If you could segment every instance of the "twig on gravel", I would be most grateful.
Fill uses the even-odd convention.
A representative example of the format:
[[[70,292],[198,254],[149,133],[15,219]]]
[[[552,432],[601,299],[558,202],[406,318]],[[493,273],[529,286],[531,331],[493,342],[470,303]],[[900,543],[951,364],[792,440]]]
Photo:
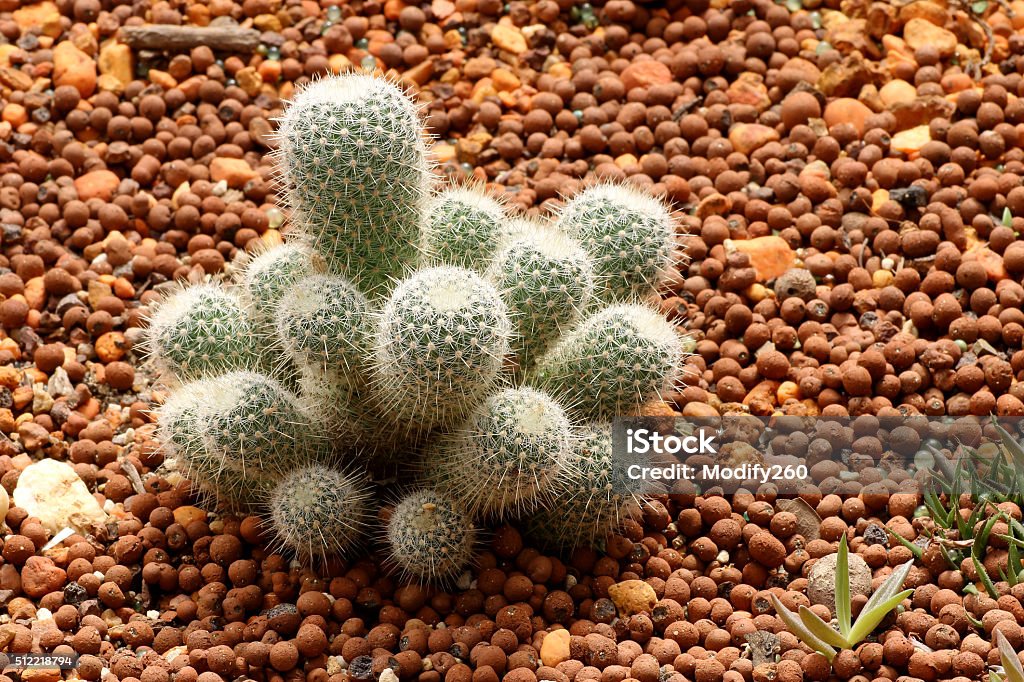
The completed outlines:
[[[126,44],[135,49],[143,49],[173,51],[182,51],[205,45],[216,51],[247,53],[253,53],[260,42],[260,32],[254,29],[242,29],[237,27],[217,26],[202,27],[165,25],[146,25],[120,27],[119,38]]]
[[[132,462],[126,459],[122,460],[121,467],[128,477],[136,494],[142,494],[146,493],[143,482],[137,470]]]

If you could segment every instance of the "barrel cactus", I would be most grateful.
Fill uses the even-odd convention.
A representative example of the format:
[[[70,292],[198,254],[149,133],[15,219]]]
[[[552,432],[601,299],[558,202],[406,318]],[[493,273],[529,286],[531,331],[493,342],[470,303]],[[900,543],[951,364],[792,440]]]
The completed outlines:
[[[162,372],[180,381],[187,381],[220,374],[227,371],[258,367],[261,363],[260,346],[255,328],[245,312],[238,296],[218,284],[208,283],[186,287],[176,291],[160,302],[150,320],[146,340],[150,356]]]
[[[346,556],[354,551],[371,526],[372,513],[371,508],[372,492],[365,474],[358,470],[347,471],[315,463],[293,469],[281,478],[271,490],[266,504],[271,528],[279,548],[293,553],[300,558],[309,561],[318,559],[325,561],[333,556]]]
[[[212,502],[245,513],[262,513],[276,539],[276,548],[307,564],[357,552],[374,534],[385,542],[387,562],[407,581],[452,580],[470,563],[482,524],[516,518],[556,547],[594,544],[636,512],[645,492],[630,485],[610,455],[607,421],[673,391],[682,373],[684,338],[645,300],[674,262],[676,229],[666,206],[637,190],[602,184],[571,198],[556,222],[511,214],[479,188],[434,188],[416,105],[397,85],[363,73],[320,79],[300,92],[281,120],[277,156],[291,212],[284,244],[257,250],[234,271],[234,281],[194,284],[167,298],[154,312],[146,338],[153,357],[175,383],[158,412],[159,436],[168,456]],[[411,492],[392,504],[379,499],[384,480]]]
[[[540,223],[527,227],[505,242],[491,263],[486,275],[496,285],[509,306],[517,331],[514,346],[520,368],[525,371],[551,342],[573,326],[591,300],[594,290],[594,273],[590,259],[578,243],[556,230]]]
[[[512,328],[505,305],[495,287],[470,270],[454,267],[438,267],[422,270],[398,284],[378,316],[373,339],[373,385],[379,409],[412,428],[428,429],[436,425],[452,426],[465,416],[499,379],[505,357],[509,353]]]
[[[325,257],[332,271],[349,277],[369,297],[385,295],[394,277],[402,275],[418,255],[420,228],[431,175],[416,105],[396,84],[368,75],[353,73],[315,81],[299,93],[281,120],[277,157],[287,186],[295,224],[307,235],[315,248]]]
[[[681,381],[681,370],[686,353],[683,335],[657,311],[638,304],[618,304],[607,307],[587,318],[575,329],[561,338],[537,363],[528,377],[529,382],[549,392],[580,417],[591,420],[610,419],[618,415],[634,412],[646,401],[668,395]]]
[[[477,538],[477,530],[470,516],[454,502],[433,490],[420,490],[407,495],[399,501],[391,512],[385,532],[389,561],[405,578],[420,581],[447,580],[466,567],[472,558]]]
[[[505,224],[505,217],[502,205],[479,189],[458,187],[442,191],[430,200],[424,219],[423,228],[424,253],[429,263],[440,265],[452,265],[475,269],[484,269],[493,254]]]
[[[570,468],[574,444],[573,426],[562,407],[547,394],[530,388],[501,390],[484,400],[459,429],[443,437],[427,458],[428,476],[437,489],[447,493],[477,517],[502,519],[516,517],[543,504]]]
[[[559,225],[565,233],[579,240],[593,259],[598,279],[598,297],[605,302],[644,300],[650,296],[672,266],[676,255],[675,223],[667,206],[652,196],[624,185],[604,183],[591,186],[568,201],[559,215]]]

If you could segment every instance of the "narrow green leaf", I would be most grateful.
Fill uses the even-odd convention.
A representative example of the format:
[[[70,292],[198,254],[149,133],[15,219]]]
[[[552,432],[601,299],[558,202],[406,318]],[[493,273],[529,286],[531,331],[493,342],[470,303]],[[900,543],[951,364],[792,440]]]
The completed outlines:
[[[854,646],[870,634],[886,616],[892,610],[913,593],[913,590],[904,590],[873,606],[870,611],[862,611],[847,640]]]
[[[799,606],[799,616],[803,625],[815,636],[828,644],[841,649],[851,648],[850,644],[844,637],[825,622],[806,606]]]
[[[900,535],[891,530],[890,528],[886,527],[886,531],[895,539],[912,552],[916,559],[921,559],[923,556],[923,549],[919,546],[909,541]]]
[[[1008,558],[1007,567],[1008,567],[1006,580],[1012,589],[1019,581],[1018,576],[1021,570],[1020,555],[1017,545],[1013,543],[1008,543]]]
[[[981,562],[977,557],[972,555],[972,560],[983,586],[988,594],[994,599],[998,599],[999,595],[995,588],[991,579]]]
[[[1010,207],[1005,207],[1003,212],[1001,221],[1003,226],[1010,227],[1012,226],[1012,220],[1013,216],[1009,208]]]
[[[869,611],[879,604],[889,599],[900,590],[913,564],[913,560],[910,560],[899,567],[886,579],[872,595],[864,607],[862,613]]]
[[[989,682],[1003,682],[1003,680],[994,672],[990,672],[989,675]]]
[[[1003,514],[994,514],[985,524],[975,539],[972,549],[972,555],[980,559],[984,557],[988,539],[994,525],[998,521],[1002,518]]]
[[[847,542],[845,532],[840,540],[838,549],[836,567],[835,601],[836,605],[836,615],[842,637],[848,637],[851,627],[851,604],[849,574],[849,562]]]
[[[819,639],[805,627],[801,621],[773,594],[771,598],[776,612],[794,635],[798,637],[801,641],[812,649],[823,655],[831,662],[836,655],[835,649]]]
[[[1024,682],[1024,667],[1021,663],[1018,656],[1000,630],[996,632],[996,642],[999,653],[1001,663],[1004,669],[1007,682]]]
[[[1010,547],[1024,547],[1024,540],[1022,540],[1013,536],[1000,534],[997,533],[996,536],[1010,543]]]

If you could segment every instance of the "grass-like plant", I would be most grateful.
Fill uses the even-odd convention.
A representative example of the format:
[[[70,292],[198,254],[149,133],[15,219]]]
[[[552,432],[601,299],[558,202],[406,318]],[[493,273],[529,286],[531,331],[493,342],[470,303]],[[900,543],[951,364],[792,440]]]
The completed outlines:
[[[849,577],[849,563],[847,542],[845,535],[840,540],[836,565],[836,578],[835,597],[838,631],[805,606],[800,606],[798,615],[791,611],[773,594],[772,599],[776,611],[793,634],[809,647],[823,655],[831,662],[839,650],[852,649],[872,632],[886,616],[906,598],[912,594],[913,590],[900,590],[913,564],[913,558],[897,568],[879,587],[871,596],[856,620],[852,622],[852,604]]]
[[[1024,682],[1024,669],[1017,654],[1003,634],[997,630],[995,640],[1003,671],[1002,678],[994,673],[990,673],[990,681],[1020,682]]]

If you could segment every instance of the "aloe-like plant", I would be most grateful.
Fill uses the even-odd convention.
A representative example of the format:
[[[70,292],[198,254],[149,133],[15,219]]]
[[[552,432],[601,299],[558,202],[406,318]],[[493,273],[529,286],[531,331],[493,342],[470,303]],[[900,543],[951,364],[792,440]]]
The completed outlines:
[[[852,604],[849,577],[849,563],[847,542],[845,535],[840,540],[836,565],[836,618],[838,622],[838,631],[805,606],[799,607],[799,616],[791,611],[773,594],[772,599],[776,611],[788,628],[805,644],[824,656],[831,662],[839,650],[852,649],[869,635],[887,615],[906,598],[912,594],[913,590],[900,590],[913,564],[912,559],[898,567],[879,587],[871,596],[856,620],[852,622]]]
[[[989,679],[1004,680],[1007,682],[1024,682],[1024,669],[1017,654],[1003,634],[997,630],[995,640],[999,654],[1000,662],[1003,668],[1003,674],[1001,678],[993,673]]]

